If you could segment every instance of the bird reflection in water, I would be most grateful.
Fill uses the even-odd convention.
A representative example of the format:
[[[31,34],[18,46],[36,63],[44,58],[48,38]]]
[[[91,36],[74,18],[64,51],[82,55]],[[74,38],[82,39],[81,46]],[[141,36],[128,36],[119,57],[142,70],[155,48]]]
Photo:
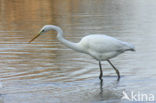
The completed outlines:
[[[116,95],[117,90],[116,92],[113,88],[116,88],[119,82],[120,81],[116,81],[116,80],[112,82],[107,85],[108,84],[104,85],[104,84],[103,80],[100,80],[99,85],[99,91],[100,89],[99,95],[100,101],[105,100],[107,100],[111,98],[116,98],[120,99],[120,95],[117,93]],[[118,91],[119,93],[122,91]],[[106,88],[103,87],[105,86]]]

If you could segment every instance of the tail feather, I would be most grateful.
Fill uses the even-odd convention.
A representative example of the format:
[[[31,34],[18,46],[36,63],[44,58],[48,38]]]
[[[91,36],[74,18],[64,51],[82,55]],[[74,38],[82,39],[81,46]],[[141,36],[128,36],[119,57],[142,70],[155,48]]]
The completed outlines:
[[[134,45],[126,42],[123,42],[124,45],[126,45],[125,51],[136,51]]]

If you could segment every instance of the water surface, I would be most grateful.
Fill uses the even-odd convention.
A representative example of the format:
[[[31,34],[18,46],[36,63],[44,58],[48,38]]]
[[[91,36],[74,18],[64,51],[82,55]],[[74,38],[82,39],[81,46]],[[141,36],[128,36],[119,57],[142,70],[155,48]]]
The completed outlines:
[[[124,103],[129,102],[121,100],[123,90],[129,93],[132,91],[156,95],[156,62],[155,64],[156,56],[156,34],[156,10],[156,4],[155,0],[76,0],[42,0],[44,1],[36,0],[0,0],[0,79],[0,103]],[[40,37],[30,44],[27,44],[32,37],[36,35],[42,26],[48,24],[52,24],[60,26],[64,31],[64,35],[69,41],[77,42],[84,36],[94,33],[99,33],[106,34],[125,41],[130,42],[135,45],[137,52],[127,52],[113,59],[112,60],[113,64],[118,68],[121,74],[121,78],[120,83],[116,81],[117,77],[115,72],[107,62],[102,62],[103,66],[104,79],[102,87],[98,78],[99,72],[98,62],[87,55],[75,52],[59,43],[56,37],[56,32],[51,31]]]

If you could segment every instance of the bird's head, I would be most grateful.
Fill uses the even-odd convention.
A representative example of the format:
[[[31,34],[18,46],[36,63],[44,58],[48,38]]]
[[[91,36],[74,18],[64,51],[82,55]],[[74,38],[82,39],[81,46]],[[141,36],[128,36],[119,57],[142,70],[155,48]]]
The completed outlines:
[[[49,31],[50,30],[51,30],[57,26],[51,25],[46,25],[42,27],[39,33],[40,34],[42,34]]]
[[[47,25],[43,26],[37,35],[28,42],[30,43],[42,34],[49,31],[50,30],[51,30],[57,27],[58,26],[50,25]]]

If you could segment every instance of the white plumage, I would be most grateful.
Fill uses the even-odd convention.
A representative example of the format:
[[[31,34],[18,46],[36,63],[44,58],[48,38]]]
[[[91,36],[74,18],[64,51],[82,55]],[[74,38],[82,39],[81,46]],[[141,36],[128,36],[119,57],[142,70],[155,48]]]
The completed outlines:
[[[101,81],[102,79],[103,74],[102,72],[101,61],[108,61],[111,66],[113,67],[116,72],[118,76],[118,80],[120,79],[120,75],[118,70],[115,67],[110,61],[109,59],[110,59],[117,56],[118,55],[126,51],[133,51],[135,50],[133,45],[129,43],[121,41],[110,36],[109,36],[102,34],[93,34],[83,37],[79,43],[74,43],[67,40],[63,37],[63,32],[61,28],[57,26],[51,25],[46,25],[40,30],[39,34],[34,37],[29,43],[33,41],[36,38],[43,33],[48,31],[51,30],[56,30],[57,32],[57,37],[60,42],[66,46],[76,51],[87,54],[91,56],[95,59],[99,61],[100,71],[100,75],[99,77]]]
[[[86,53],[93,57],[97,60],[103,61],[114,57],[124,52],[125,51],[130,50],[134,50],[134,46],[126,42],[121,41],[112,37],[104,35],[105,34],[93,34],[91,35],[90,35],[83,37],[81,41],[78,44],[82,47],[85,52],[86,50]]]

